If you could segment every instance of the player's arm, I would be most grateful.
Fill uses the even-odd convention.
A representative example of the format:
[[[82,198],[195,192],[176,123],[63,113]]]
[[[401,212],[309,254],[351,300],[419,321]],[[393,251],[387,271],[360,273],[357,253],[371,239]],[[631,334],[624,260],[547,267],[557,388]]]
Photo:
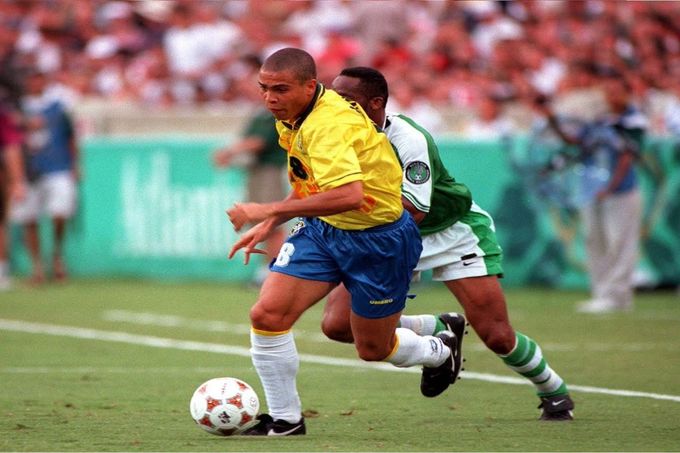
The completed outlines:
[[[361,181],[354,181],[304,198],[300,198],[290,195],[284,201],[260,204],[256,203],[237,203],[227,213],[236,231],[240,230],[246,224],[258,222],[274,217],[277,223],[282,223],[294,217],[314,217],[331,215],[360,208],[363,201],[363,185]]]
[[[15,200],[19,200],[24,198],[26,191],[26,185],[24,171],[23,157],[21,149],[21,145],[19,143],[7,145],[4,150],[4,159],[8,177],[10,190],[10,197]]]
[[[80,150],[77,137],[76,130],[74,126],[73,121],[70,115],[65,112],[65,120],[67,125],[68,133],[68,144],[69,152],[72,158],[73,166],[72,172],[75,179],[78,180],[82,177],[81,171],[80,158]]]
[[[421,133],[401,133],[394,136],[391,140],[396,151],[401,165],[403,169],[402,190],[402,203],[404,207],[412,216],[416,223],[420,223],[426,216],[429,212],[433,188],[433,182],[428,169],[431,168],[428,149],[428,144],[426,139]],[[427,168],[428,170],[426,180],[415,181],[412,169],[416,168]]]
[[[624,138],[625,145],[621,153],[607,185],[604,189],[597,194],[598,199],[603,198],[614,191],[621,183],[635,162],[635,161],[639,155],[639,148],[638,143],[642,141],[641,135],[636,142],[631,136],[626,135]],[[642,134],[642,130],[631,130],[633,131],[623,132],[624,134]]]
[[[597,194],[597,198],[600,199],[605,197],[612,192],[618,187],[633,164],[636,156],[631,152],[624,152],[619,159],[607,186]]]
[[[566,133],[562,128],[555,114],[549,105],[549,101],[544,95],[539,95],[534,100],[534,106],[538,112],[545,116],[550,127],[560,138],[564,142],[568,144],[575,145],[579,144],[580,142],[578,138]]]
[[[213,162],[218,167],[228,167],[236,157],[240,155],[255,155],[259,153],[264,149],[265,141],[262,137],[256,136],[246,136],[230,146],[217,150],[213,156]]]
[[[245,255],[244,264],[248,264],[252,253],[266,254],[266,251],[257,248],[258,244],[268,239],[276,228],[282,223],[289,220],[281,216],[270,216],[245,232],[233,246],[227,258],[231,259],[239,249],[245,249]],[[285,200],[298,198],[294,191],[291,191]],[[237,206],[227,212],[231,219]]]
[[[414,204],[406,197],[402,196],[402,203],[404,207],[411,215],[416,223],[419,224],[426,217],[427,213],[416,208]]]
[[[7,173],[9,190],[10,197],[15,200],[24,198],[26,191],[26,179],[24,169],[24,160],[21,146],[23,137],[16,122],[10,115],[0,117],[0,138],[5,144],[4,148],[0,151],[0,155],[3,159]]]
[[[272,215],[278,216],[288,220],[294,217],[314,217],[331,215],[360,208],[364,199],[363,184],[360,180],[356,180],[329,190],[320,192],[305,198],[298,198],[290,197],[281,202],[271,203],[271,209]]]

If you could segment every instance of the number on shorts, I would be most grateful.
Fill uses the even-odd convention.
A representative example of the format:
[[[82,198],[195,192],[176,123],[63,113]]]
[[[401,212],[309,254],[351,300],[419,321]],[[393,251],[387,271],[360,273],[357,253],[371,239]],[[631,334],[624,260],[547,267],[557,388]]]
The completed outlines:
[[[295,251],[295,248],[293,244],[286,242],[282,246],[276,259],[274,265],[281,267],[284,267],[288,265],[291,257]]]

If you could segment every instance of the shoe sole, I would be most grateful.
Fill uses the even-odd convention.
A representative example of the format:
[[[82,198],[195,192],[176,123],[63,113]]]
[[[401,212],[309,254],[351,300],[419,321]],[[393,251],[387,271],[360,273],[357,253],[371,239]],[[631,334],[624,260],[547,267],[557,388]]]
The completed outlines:
[[[539,420],[546,422],[564,422],[573,421],[574,417],[573,415],[573,411],[569,410],[562,414],[556,415],[550,415],[542,414]]]

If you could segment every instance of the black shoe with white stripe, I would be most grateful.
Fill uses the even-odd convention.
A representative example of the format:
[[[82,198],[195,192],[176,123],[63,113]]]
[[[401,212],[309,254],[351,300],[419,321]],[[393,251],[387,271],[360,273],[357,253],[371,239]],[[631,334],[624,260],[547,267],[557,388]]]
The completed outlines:
[[[257,418],[259,423],[253,427],[245,431],[242,435],[253,436],[283,436],[302,435],[306,434],[306,429],[304,417],[301,417],[297,423],[292,423],[282,420],[275,420],[268,414],[260,414]]]
[[[437,347],[447,346],[450,350],[449,355],[443,363],[437,367],[423,367],[421,379],[421,393],[427,397],[433,397],[437,396],[446,390],[455,381],[460,369],[460,359],[456,360],[455,356],[459,350],[456,335],[447,330],[439,333],[435,336],[442,342],[438,344],[433,343],[437,340],[431,339],[433,349]],[[458,367],[456,369],[456,363],[458,363]]]
[[[541,397],[541,402],[538,408],[543,410],[539,420],[548,421],[568,421],[573,420],[573,415],[574,403],[568,394],[565,394],[548,397]]]
[[[454,368],[454,377],[453,375],[454,383],[459,377],[460,371],[464,370],[461,363],[465,361],[462,355],[462,345],[464,337],[468,333],[466,329],[468,323],[463,315],[459,313],[451,312],[440,314],[438,317],[441,322],[446,326],[448,330],[454,334],[457,340],[456,349],[453,354]]]

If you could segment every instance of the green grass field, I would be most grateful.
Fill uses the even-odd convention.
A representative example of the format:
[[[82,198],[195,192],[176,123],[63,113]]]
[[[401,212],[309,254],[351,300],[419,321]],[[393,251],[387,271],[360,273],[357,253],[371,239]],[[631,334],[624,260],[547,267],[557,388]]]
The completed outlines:
[[[599,316],[574,313],[574,305],[587,294],[539,289],[508,290],[507,295],[514,328],[538,340],[551,366],[567,380],[577,406],[573,423],[539,423],[538,399],[529,385],[518,385],[512,373],[470,333],[463,347],[467,362],[463,379],[438,398],[424,399],[419,392],[420,370],[401,372],[389,367],[372,367],[357,360],[353,347],[324,340],[319,333],[321,304],[305,314],[295,330],[301,359],[298,386],[307,416],[308,436],[281,438],[215,437],[199,429],[189,416],[188,401],[195,388],[203,381],[216,376],[236,376],[248,381],[262,395],[261,386],[248,356],[248,309],[258,293],[240,286],[211,283],[168,283],[129,281],[80,280],[57,286],[21,288],[0,295],[0,449],[4,451],[655,451],[680,451],[680,296],[671,292],[639,294],[635,312]],[[423,284],[414,288],[418,296],[407,308],[408,313],[449,311],[458,307],[441,286]]]

